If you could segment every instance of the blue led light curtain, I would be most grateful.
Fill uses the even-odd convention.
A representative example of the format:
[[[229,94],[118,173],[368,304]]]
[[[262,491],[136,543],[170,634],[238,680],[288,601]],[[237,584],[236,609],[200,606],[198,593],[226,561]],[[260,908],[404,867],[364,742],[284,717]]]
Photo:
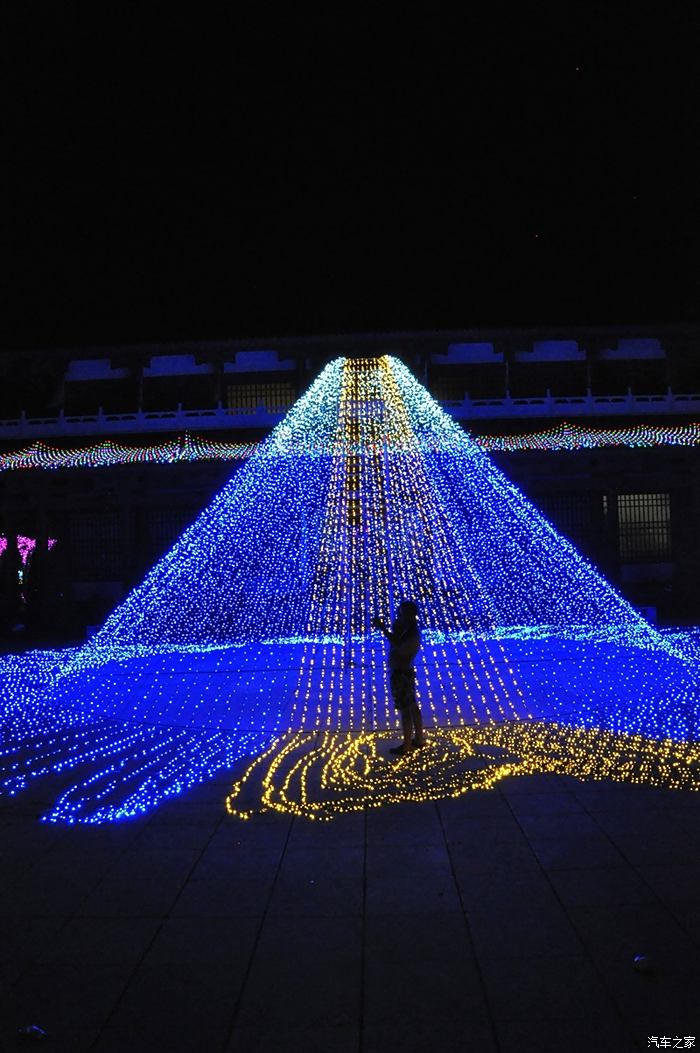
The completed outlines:
[[[645,624],[594,568],[588,565],[446,414],[400,362],[388,359],[331,363],[275,431],[133,593],[109,618],[93,643],[95,649],[129,645],[228,643],[366,632],[368,603],[387,613],[394,595],[413,595],[420,600],[424,628],[444,633],[477,632],[500,626],[630,625],[643,631]]]
[[[388,358],[337,360],[329,364],[281,423],[86,645],[75,650],[10,657],[0,661],[2,732],[0,791],[12,795],[42,775],[62,773],[67,783],[46,818],[71,822],[99,822],[137,815],[246,758],[272,758],[270,767],[313,747],[318,732],[330,737],[314,756],[326,758],[321,785],[350,784],[363,771],[354,805],[419,797],[428,784],[434,797],[473,786],[463,766],[475,747],[471,728],[519,725],[517,748],[531,759],[521,770],[543,770],[556,751],[539,745],[555,734],[569,771],[592,775],[581,759],[591,747],[570,736],[606,733],[605,757],[624,757],[645,738],[657,763],[662,742],[696,743],[700,724],[695,654],[692,644],[659,635],[551,525],[432,398],[399,361]],[[405,776],[384,767],[380,744],[398,723],[386,681],[384,640],[369,625],[374,614],[388,619],[404,597],[418,602],[424,644],[417,662],[418,696],[432,745]],[[268,806],[294,810],[294,801],[269,802],[271,777],[260,791]],[[615,735],[638,736],[637,745],[612,746]],[[616,762],[596,769],[595,778],[620,770]]]

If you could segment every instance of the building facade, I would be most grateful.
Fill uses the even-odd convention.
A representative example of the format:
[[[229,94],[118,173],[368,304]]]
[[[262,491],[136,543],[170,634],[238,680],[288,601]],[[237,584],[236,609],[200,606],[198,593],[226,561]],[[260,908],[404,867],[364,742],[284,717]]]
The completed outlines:
[[[330,337],[6,352],[0,365],[0,436],[2,633],[9,639],[81,639],[143,575],[243,462],[247,446],[264,439],[329,360],[342,356],[397,355],[555,525],[634,603],[663,625],[700,622],[700,558],[696,553],[700,519],[700,398],[700,326],[626,327],[339,335]]]

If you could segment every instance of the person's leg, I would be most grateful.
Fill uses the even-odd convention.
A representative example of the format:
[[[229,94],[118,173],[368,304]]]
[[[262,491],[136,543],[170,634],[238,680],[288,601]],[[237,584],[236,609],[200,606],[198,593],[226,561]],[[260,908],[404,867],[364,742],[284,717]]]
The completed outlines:
[[[421,746],[425,745],[425,739],[422,720],[422,715],[417,702],[416,693],[416,678],[415,669],[411,669],[406,678],[406,702],[412,728],[412,732],[411,742],[413,746]],[[413,734],[413,729],[415,729],[415,734]]]
[[[408,751],[411,750],[412,746],[413,719],[412,718],[411,707],[407,706],[400,710],[401,714],[403,734],[403,744],[404,750]]]
[[[410,708],[409,713],[410,721],[415,730],[415,734],[413,738],[413,744],[417,746],[421,746],[425,744],[425,738],[422,719],[422,715],[418,705],[415,701]]]
[[[412,751],[412,736],[413,722],[410,705],[406,693],[409,682],[402,670],[393,670],[390,675],[390,682],[391,692],[396,706],[400,712],[402,724],[403,742],[399,747],[392,748],[390,752],[401,754]]]

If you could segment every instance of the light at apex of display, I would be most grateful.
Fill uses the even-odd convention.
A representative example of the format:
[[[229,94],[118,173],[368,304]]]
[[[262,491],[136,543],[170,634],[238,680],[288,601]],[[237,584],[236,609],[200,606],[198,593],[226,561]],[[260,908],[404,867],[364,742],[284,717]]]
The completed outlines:
[[[292,751],[293,736],[322,736],[335,758],[337,734],[385,732],[398,724],[387,686],[383,637],[369,626],[373,615],[389,618],[402,597],[418,602],[424,641],[418,664],[418,697],[434,744],[411,767],[436,796],[458,790],[438,748],[462,749],[458,732],[474,727],[555,725],[628,736],[660,741],[696,741],[700,722],[695,654],[658,634],[537,510],[397,359],[386,358],[334,360],[87,644],[70,652],[0,659],[5,737],[2,753],[4,793],[18,792],[35,777],[61,770],[76,776],[46,817],[67,822],[101,822],[143,813],[167,798],[264,750],[273,766]],[[399,764],[382,771],[378,796],[386,801],[416,797]],[[321,766],[324,779],[347,779],[348,766],[335,760]],[[318,757],[300,758],[304,795]],[[581,737],[564,740],[575,753]]]
[[[111,439],[87,447],[67,448],[53,447],[42,441],[13,453],[0,453],[0,471],[24,469],[42,469],[99,468],[127,464],[173,464],[211,460],[232,461],[247,460],[261,444],[207,439],[186,432],[180,439],[145,445],[127,445]],[[644,424],[613,428],[596,428],[574,425],[564,422],[547,429],[516,435],[473,435],[472,439],[476,445],[487,452],[555,451],[562,452],[615,447],[641,448],[700,445],[700,423],[695,422],[683,425],[660,425]],[[330,452],[313,448],[302,441],[298,452],[319,453]]]

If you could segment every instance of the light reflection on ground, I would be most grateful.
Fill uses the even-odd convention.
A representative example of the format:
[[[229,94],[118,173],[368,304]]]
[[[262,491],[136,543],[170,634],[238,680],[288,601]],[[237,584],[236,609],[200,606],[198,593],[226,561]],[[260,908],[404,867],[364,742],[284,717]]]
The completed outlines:
[[[388,693],[382,645],[366,637],[344,642],[299,641],[212,648],[169,648],[88,664],[81,652],[40,652],[3,659],[0,672],[4,680],[0,793],[14,796],[38,779],[59,776],[62,783],[45,819],[70,822],[104,822],[140,815],[218,773],[250,764],[226,803],[232,815],[246,815],[270,807],[312,817],[330,817],[339,811],[405,800],[438,799],[492,786],[504,776],[551,771],[589,779],[610,778],[692,790],[697,785],[700,699],[695,654],[690,636],[666,635],[657,648],[601,633],[582,638],[537,634],[426,641],[418,667],[418,695],[430,733],[430,745],[404,762],[391,761],[388,747],[397,741],[398,720]]]

